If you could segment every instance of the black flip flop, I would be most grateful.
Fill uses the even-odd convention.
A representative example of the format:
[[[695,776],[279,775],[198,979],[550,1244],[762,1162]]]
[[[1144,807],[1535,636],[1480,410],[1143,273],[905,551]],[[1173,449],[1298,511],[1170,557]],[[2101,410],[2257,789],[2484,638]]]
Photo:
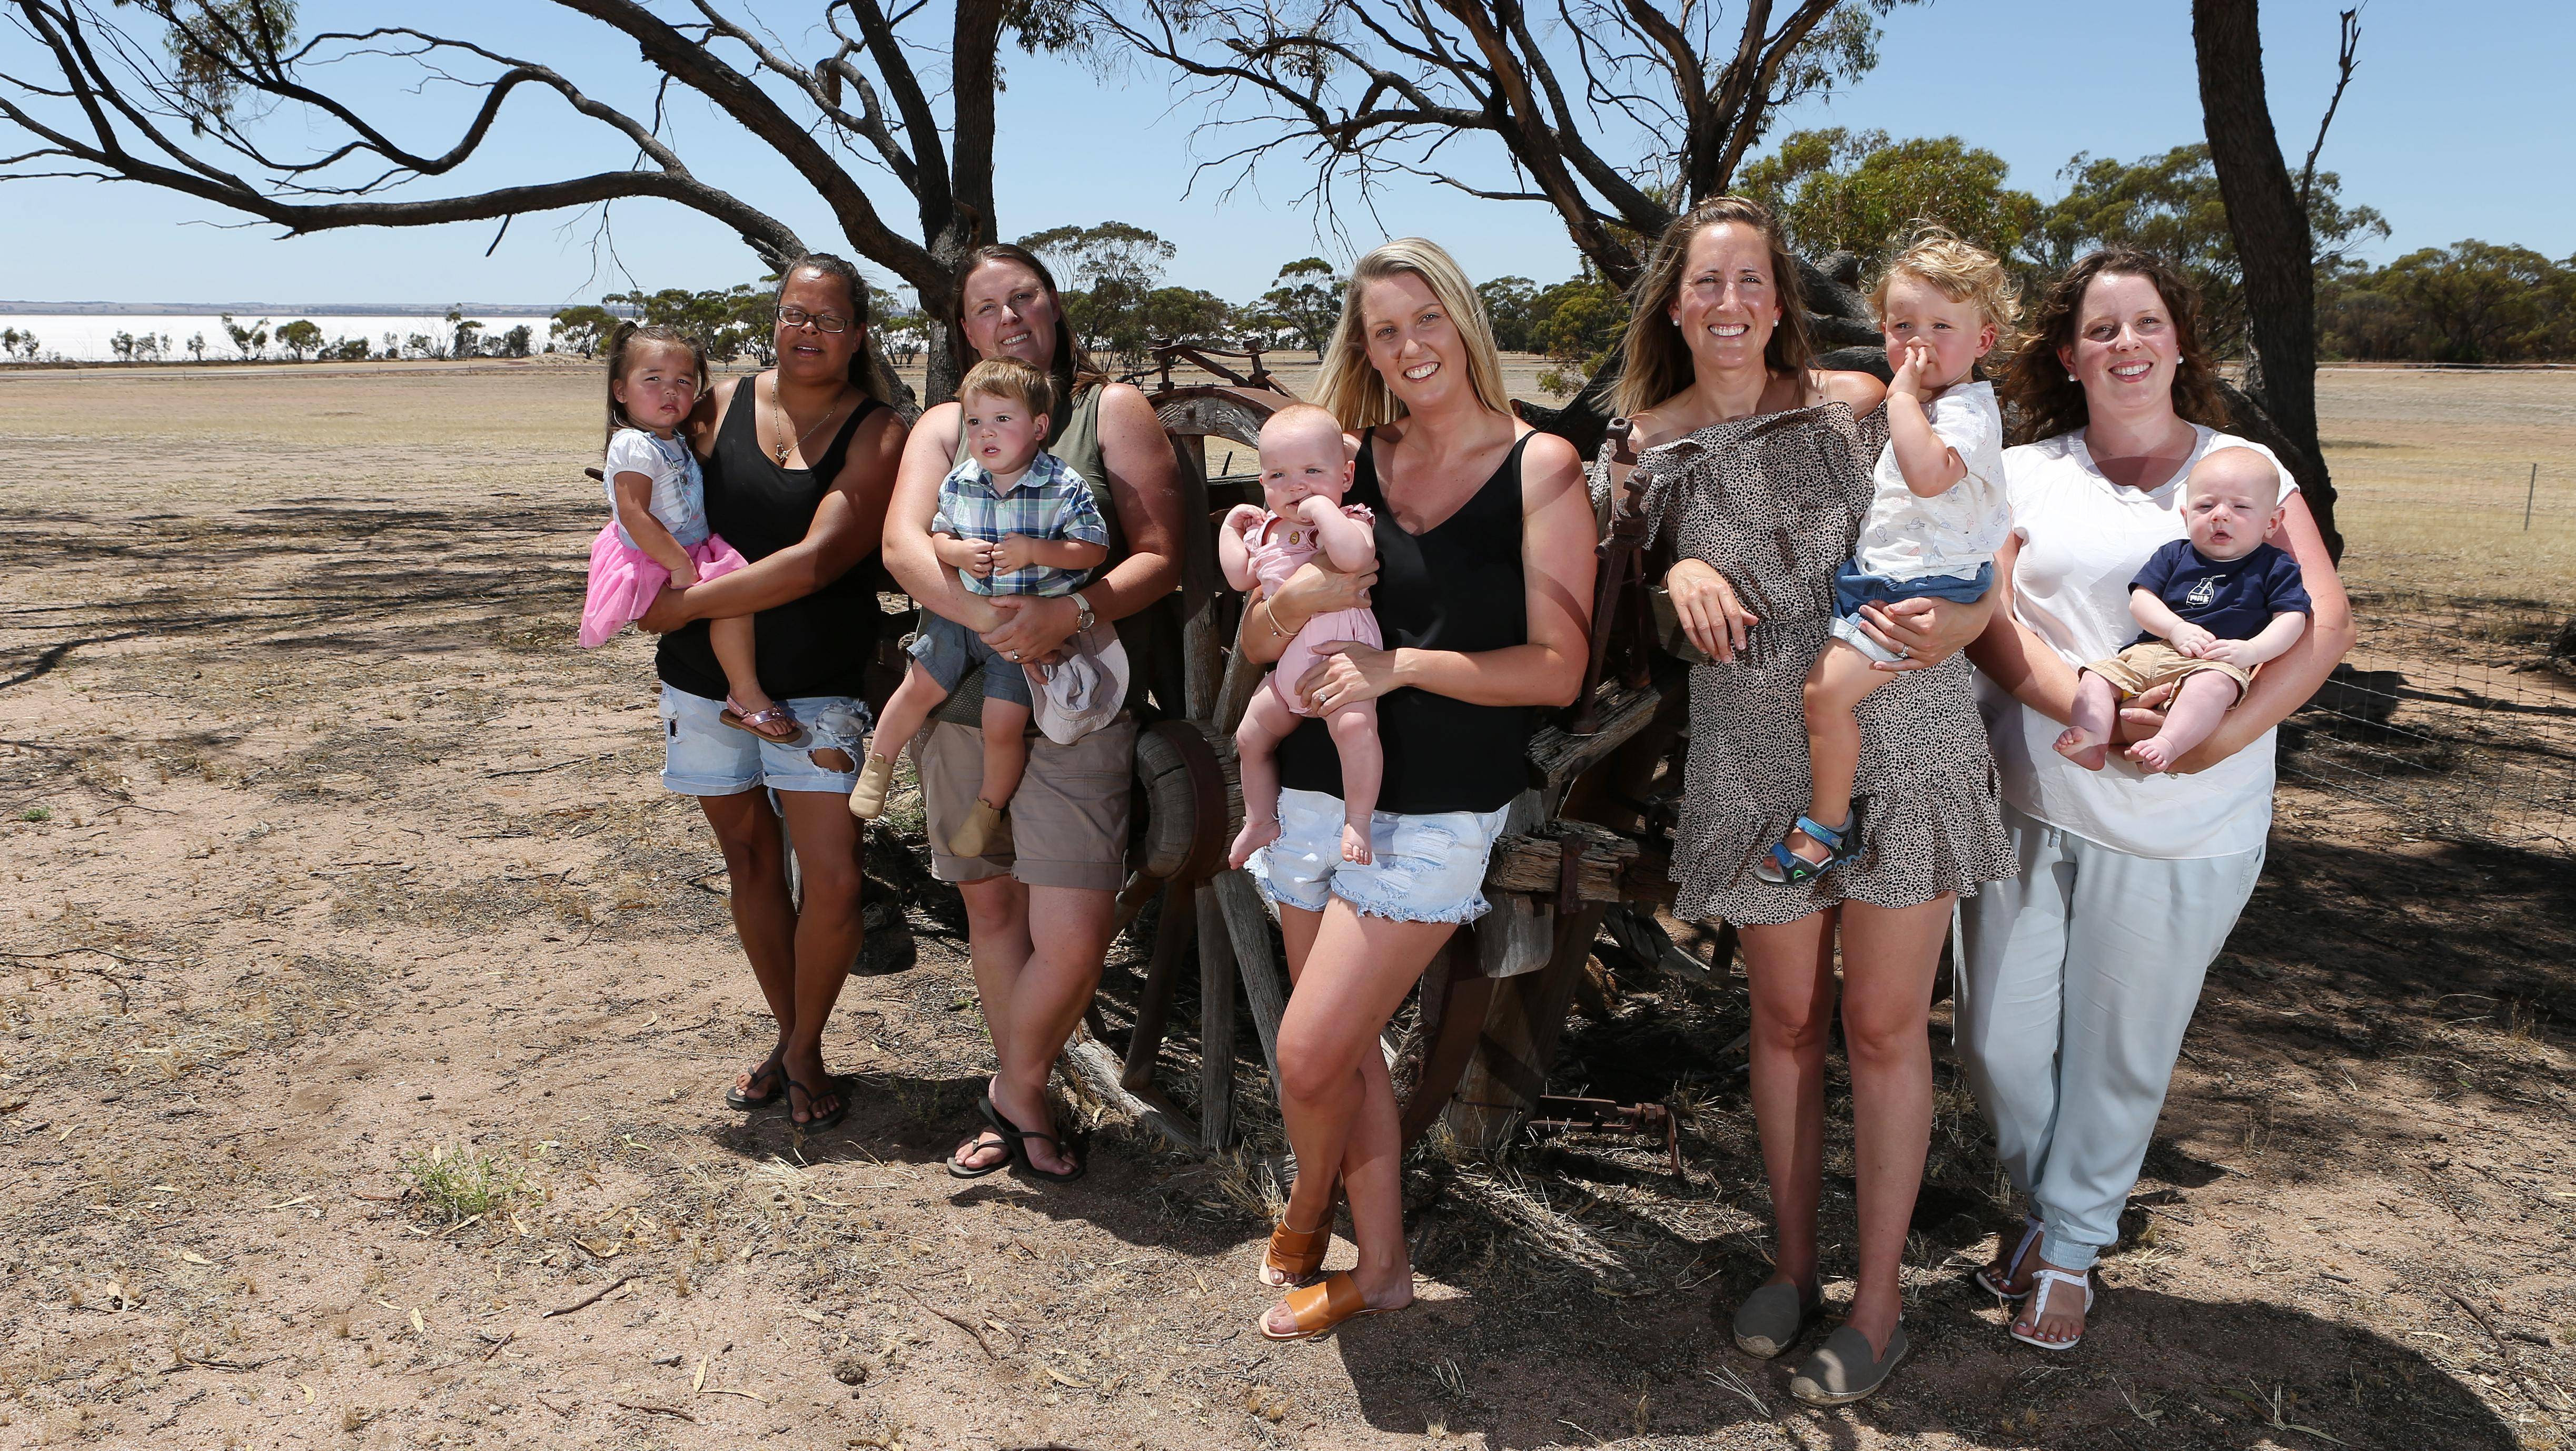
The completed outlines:
[[[829,1090],[839,1095],[839,1102],[831,1112],[797,1124],[792,1117],[792,1094],[800,1092],[807,1097],[809,1105],[820,1096],[816,1091],[789,1077],[784,1080],[791,1095],[791,1127],[802,1133],[814,1133],[837,1126],[846,1116],[849,1104],[845,1081],[836,1076],[828,1082]]]
[[[979,1132],[973,1143],[953,1152],[945,1161],[947,1172],[953,1177],[964,1179],[978,1179],[1011,1167],[1017,1157],[1014,1142],[1005,1136],[998,1144],[985,1144],[983,1132]],[[1002,1149],[1002,1157],[981,1167],[971,1168],[961,1166],[958,1161],[958,1154],[978,1152],[995,1147]]]
[[[724,1096],[724,1101],[729,1108],[745,1112],[755,1111],[775,1104],[785,1091],[785,1077],[783,1071],[782,1052],[774,1051],[772,1055],[753,1071],[751,1076],[756,1081],[765,1074],[775,1074],[779,1080],[767,1094],[756,1097],[744,1095],[739,1089],[729,1088]]]
[[[1054,1134],[1020,1128],[1001,1115],[987,1094],[979,1104],[979,1108],[992,1125],[1012,1142],[1008,1161],[1030,1176],[1052,1182],[1071,1182],[1082,1178],[1087,1168],[1086,1160],[1069,1154],[1063,1141]],[[1073,1167],[1068,1171],[1052,1172],[1038,1168],[1026,1155],[1024,1141],[1031,1138],[1045,1140],[1062,1156],[1072,1159]]]

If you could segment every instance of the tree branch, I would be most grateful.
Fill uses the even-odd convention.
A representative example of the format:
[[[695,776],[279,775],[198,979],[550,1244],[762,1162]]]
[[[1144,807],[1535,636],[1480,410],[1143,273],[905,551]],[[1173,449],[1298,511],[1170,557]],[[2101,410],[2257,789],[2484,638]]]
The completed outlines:
[[[2360,32],[2358,21],[2359,9],[2341,11],[2339,20],[2338,79],[2320,123],[2315,141],[2307,155],[2299,182],[2298,196],[2303,212],[2309,209],[2318,159],[2342,97],[2357,67],[2357,45]]]

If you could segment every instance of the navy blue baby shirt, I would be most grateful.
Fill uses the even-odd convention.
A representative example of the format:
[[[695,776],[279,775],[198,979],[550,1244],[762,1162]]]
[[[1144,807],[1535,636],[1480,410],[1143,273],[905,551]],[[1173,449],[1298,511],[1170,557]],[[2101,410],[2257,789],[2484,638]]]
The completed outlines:
[[[2187,537],[2161,546],[2132,580],[2131,587],[2151,590],[2183,620],[2201,626],[2222,640],[2249,640],[2270,624],[2275,614],[2290,611],[2314,615],[2297,560],[2278,547],[2265,543],[2235,561],[2213,561],[2200,554]],[[2131,644],[2149,643],[2161,638],[2150,632],[2140,634]]]

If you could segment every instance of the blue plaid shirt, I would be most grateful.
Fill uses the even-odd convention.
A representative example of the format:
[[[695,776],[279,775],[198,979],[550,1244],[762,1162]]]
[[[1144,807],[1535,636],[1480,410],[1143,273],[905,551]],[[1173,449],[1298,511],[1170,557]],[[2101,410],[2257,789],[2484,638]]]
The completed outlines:
[[[1040,451],[1014,487],[997,493],[990,470],[970,457],[943,479],[931,532],[970,541],[996,543],[1012,533],[1049,541],[1069,541],[1108,545],[1108,529],[1088,485],[1076,471],[1050,453]],[[1063,596],[1081,587],[1091,572],[1034,565],[980,579],[960,569],[962,587],[979,595]]]

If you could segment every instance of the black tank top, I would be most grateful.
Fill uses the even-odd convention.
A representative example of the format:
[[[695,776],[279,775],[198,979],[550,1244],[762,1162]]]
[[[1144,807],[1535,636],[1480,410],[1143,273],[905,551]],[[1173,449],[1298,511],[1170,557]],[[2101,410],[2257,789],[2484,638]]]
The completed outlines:
[[[757,383],[738,388],[722,419],[713,453],[703,464],[707,518],[711,529],[753,563],[802,540],[810,530],[817,506],[842,468],[855,430],[883,403],[865,398],[810,469],[787,470],[761,449],[757,437]],[[814,593],[761,612],[755,617],[757,673],[763,690],[776,699],[861,695],[861,672],[873,653],[882,615],[872,582],[876,557],[872,555]],[[657,649],[657,673],[663,682],[683,692],[714,700],[726,697],[726,680],[712,653],[706,621],[698,621],[663,636]]]
[[[1371,508],[1380,569],[1371,604],[1388,649],[1404,647],[1473,653],[1525,644],[1528,637],[1522,546],[1524,527],[1521,469],[1524,433],[1488,481],[1451,517],[1417,537],[1398,526],[1375,471],[1373,435],[1363,444],[1348,501]],[[1377,810],[1402,814],[1498,810],[1528,785],[1526,750],[1536,714],[1531,707],[1478,705],[1408,687],[1378,699],[1378,728],[1386,766]],[[1341,795],[1339,756],[1322,720],[1307,719],[1282,742],[1279,757],[1284,787]]]

